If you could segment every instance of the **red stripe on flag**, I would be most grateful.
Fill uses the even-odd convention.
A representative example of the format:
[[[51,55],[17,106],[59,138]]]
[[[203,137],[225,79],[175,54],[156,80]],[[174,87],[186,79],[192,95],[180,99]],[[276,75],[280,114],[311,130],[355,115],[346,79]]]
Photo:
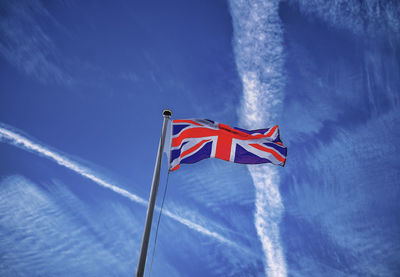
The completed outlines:
[[[242,134],[235,134],[223,129],[219,129],[217,130],[205,127],[195,127],[189,128],[188,126],[188,129],[184,130],[180,133],[178,137],[174,137],[172,140],[172,147],[176,147],[180,145],[184,139],[189,138],[197,138],[215,136],[219,136],[223,135],[228,136],[232,138],[236,138],[242,140],[252,140],[256,139],[265,138],[269,136],[260,134],[254,135],[246,134],[242,132]],[[186,122],[188,120],[180,120]],[[277,127],[276,125],[275,130]]]
[[[218,136],[216,149],[215,156],[217,158],[228,161],[230,160],[231,149],[232,143],[232,138],[233,137],[222,134]]]
[[[201,138],[213,136],[217,136],[219,131],[211,129],[202,127],[196,127],[194,128],[189,128],[186,130],[182,131],[180,135],[179,136],[172,139],[172,147],[176,147],[180,145],[184,139],[189,138]]]
[[[177,165],[171,169],[170,170],[170,171],[174,171],[178,169],[179,169],[180,165],[179,163],[178,165]]]
[[[181,153],[180,157],[183,157],[195,151],[201,147],[205,142],[209,142],[211,140],[202,140],[202,141],[196,144],[196,145]]]
[[[278,125],[277,125],[272,128],[270,130],[266,135],[268,137],[270,137],[275,131],[278,127]]]
[[[258,144],[250,144],[250,146],[251,146],[262,151],[270,153],[275,157],[278,161],[283,162],[285,161],[285,158],[283,158],[275,151],[268,148],[262,146]]]

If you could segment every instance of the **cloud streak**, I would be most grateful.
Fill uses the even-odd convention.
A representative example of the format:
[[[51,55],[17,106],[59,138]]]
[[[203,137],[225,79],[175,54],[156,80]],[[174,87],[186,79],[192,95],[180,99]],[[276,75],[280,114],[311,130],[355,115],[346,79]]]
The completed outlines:
[[[368,1],[348,0],[336,0],[332,1],[316,0],[290,0],[289,3],[297,5],[302,13],[309,15],[316,16],[333,26],[343,29],[346,29],[357,34],[362,35],[366,34],[371,35],[375,35],[383,33],[387,33],[394,37],[398,37],[400,30],[400,11],[398,1],[392,1],[372,0]]]
[[[27,138],[19,134],[2,124],[0,127],[0,140],[8,143],[20,148],[49,159],[64,167],[65,167],[103,187],[109,189],[114,192],[129,199],[134,202],[147,207],[148,201],[117,186],[99,177],[89,169],[71,160],[66,157],[55,152],[42,145],[38,144]],[[195,231],[207,236],[215,239],[227,245],[242,249],[238,245],[216,232],[210,230],[200,225],[164,209],[163,214]]]
[[[126,206],[101,202],[89,206],[64,186],[62,182],[55,180],[42,181],[38,184],[20,175],[1,175],[0,180],[0,215],[1,219],[0,240],[0,254],[2,258],[0,269],[0,276],[127,276],[132,273],[140,243],[132,234],[139,235],[142,230],[138,218],[131,215],[136,212]],[[96,216],[100,211],[101,217]],[[44,191],[42,186],[47,187]]]
[[[60,61],[55,43],[50,37],[46,29],[41,22],[45,21],[48,25],[60,27],[40,1],[28,1],[6,2],[3,1],[0,5],[1,14],[0,15],[0,54],[13,66],[22,71],[29,76],[33,76],[41,82],[46,83],[52,82],[68,84],[72,84],[72,78],[60,65]]]
[[[272,124],[281,109],[282,91],[284,84],[283,69],[282,30],[280,19],[278,13],[279,1],[239,1],[230,1],[234,32],[234,49],[237,68],[243,84],[243,97],[239,116],[241,125],[252,129],[265,127]],[[283,208],[278,186],[279,182],[277,170],[264,165],[248,167],[256,189],[255,227],[262,244],[265,256],[265,271],[268,276],[277,277],[287,276],[287,272],[283,249],[280,242],[279,225]]]

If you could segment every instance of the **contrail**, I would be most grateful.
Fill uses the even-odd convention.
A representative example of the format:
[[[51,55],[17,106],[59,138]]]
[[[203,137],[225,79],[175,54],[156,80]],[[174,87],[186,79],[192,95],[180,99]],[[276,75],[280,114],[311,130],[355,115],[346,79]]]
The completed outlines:
[[[101,186],[109,189],[135,202],[144,206],[148,206],[148,201],[104,180],[98,177],[87,168],[55,152],[50,150],[46,147],[38,144],[19,134],[4,127],[0,126],[0,141],[2,140],[15,146],[47,158],[54,161],[60,165],[65,167],[94,182]],[[163,214],[191,229],[229,245],[241,249],[237,244],[227,239],[221,235],[206,228],[198,224],[174,214],[168,210],[164,210]]]
[[[244,0],[230,0],[230,8],[233,20],[234,36],[234,46],[236,65],[243,84],[243,91],[242,106],[239,116],[241,125],[250,129],[264,128],[271,124],[277,124],[273,121],[280,112],[282,97],[282,91],[284,84],[283,72],[282,28],[278,12],[279,8],[279,1],[265,0],[248,1]],[[255,211],[255,226],[264,251],[265,259],[265,271],[268,276],[275,277],[287,277],[286,261],[280,239],[279,225],[284,208],[282,203],[278,185],[280,180],[276,169],[263,165],[253,165],[248,167],[256,190]]]

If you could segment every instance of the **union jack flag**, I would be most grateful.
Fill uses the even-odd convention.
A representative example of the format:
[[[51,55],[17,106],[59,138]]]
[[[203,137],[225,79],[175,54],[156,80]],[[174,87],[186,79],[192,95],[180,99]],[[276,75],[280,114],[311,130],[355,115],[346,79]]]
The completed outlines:
[[[179,168],[180,164],[187,164],[194,163],[207,158],[216,158],[237,163],[248,164],[273,163],[274,164],[284,166],[286,161],[287,149],[282,143],[280,139],[278,125],[267,129],[249,130],[233,127],[206,119],[190,119],[186,120],[172,120],[172,140],[169,170],[173,171]]]

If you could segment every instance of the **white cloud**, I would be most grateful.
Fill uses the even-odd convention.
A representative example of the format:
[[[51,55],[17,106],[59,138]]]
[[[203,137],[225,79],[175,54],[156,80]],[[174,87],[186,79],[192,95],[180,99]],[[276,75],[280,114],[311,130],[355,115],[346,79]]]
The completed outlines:
[[[284,84],[283,69],[282,28],[278,13],[279,1],[230,1],[234,30],[234,47],[236,62],[239,74],[242,80],[243,90],[242,106],[239,116],[240,125],[249,129],[264,128],[276,123],[274,121],[279,113],[283,96],[282,91]],[[279,181],[276,169],[268,166],[248,166],[256,189],[256,200],[255,223],[257,233],[261,241],[265,255],[265,271],[268,276],[278,277],[287,276],[286,263],[282,246],[280,242],[279,224],[283,208],[278,187]]]
[[[26,74],[34,77],[43,83],[54,82],[68,84],[72,84],[72,79],[59,64],[59,59],[55,43],[50,37],[41,24],[44,20],[46,24],[59,27],[58,23],[54,20],[40,1],[5,1],[0,5],[4,12],[0,16],[0,54],[13,66],[22,71]]]
[[[399,159],[397,153],[399,152],[398,141],[400,134],[399,126],[400,120],[398,109],[394,109],[386,114],[369,119],[366,123],[347,129],[342,128],[335,133],[329,142],[323,143],[301,155],[304,165],[297,165],[289,174],[293,184],[285,195],[287,214],[299,222],[298,231],[299,237],[287,237],[294,252],[290,254],[292,259],[302,258],[293,263],[294,272],[304,276],[311,272],[318,276],[324,275],[331,276],[393,276],[394,266],[398,263],[399,249],[393,246],[395,241],[399,241],[400,227],[396,211],[400,208],[398,197],[399,193],[398,178]],[[315,238],[314,247],[322,247],[331,252],[336,252],[332,259],[323,265],[321,256],[313,260],[314,251],[301,251],[310,238]],[[303,171],[304,175],[298,178],[297,171]]]
[[[128,275],[131,269],[127,265],[132,262],[134,253],[130,249],[138,249],[138,242],[124,234],[138,232],[139,223],[133,220],[123,221],[115,214],[128,213],[128,209],[121,206],[110,207],[110,205],[102,204],[108,208],[103,211],[100,219],[93,215],[93,209],[88,208],[59,182],[51,182],[52,195],[48,193],[33,182],[19,175],[13,175],[0,179],[0,214],[2,227],[0,232],[1,242],[2,264],[0,268],[0,275],[5,276],[58,276],[65,276],[74,275],[78,276],[119,275]],[[113,243],[106,244],[109,240]],[[126,255],[117,256],[121,253]],[[86,224],[81,224],[82,220]]]
[[[121,188],[99,177],[89,169],[73,161],[68,158],[53,151],[13,131],[8,126],[6,129],[5,125],[0,125],[0,141],[4,141],[20,148],[34,153],[52,160],[60,165],[65,167],[90,180],[101,186],[111,190],[141,205],[146,206],[148,202],[144,199]],[[170,218],[202,234],[215,239],[222,243],[242,249],[240,246],[214,231],[208,229],[196,223],[184,218],[164,209],[164,214]]]
[[[301,11],[308,15],[315,15],[329,24],[336,27],[348,30],[357,34],[365,34],[374,35],[380,32],[388,32],[397,38],[400,31],[400,7],[398,1],[389,1],[375,0],[369,1],[347,0],[336,0],[332,1],[318,0],[291,0],[291,4],[298,4]]]

